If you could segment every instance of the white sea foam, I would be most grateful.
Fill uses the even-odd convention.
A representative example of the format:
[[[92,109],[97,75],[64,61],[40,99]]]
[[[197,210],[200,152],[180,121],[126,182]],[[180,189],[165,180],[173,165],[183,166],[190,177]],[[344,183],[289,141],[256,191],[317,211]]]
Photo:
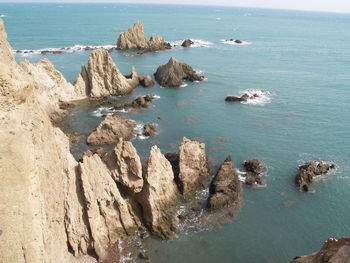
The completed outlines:
[[[6,17],[8,16],[4,14],[0,14],[0,18],[5,17]]]
[[[211,42],[203,40],[197,39],[190,39],[195,43],[190,46],[193,47],[199,47],[208,48],[213,46],[214,44]],[[181,40],[175,41],[169,43],[173,46],[181,46],[181,45],[185,39]]]
[[[272,99],[273,95],[272,93],[268,91],[262,90],[249,89],[241,92],[241,95],[246,94],[253,98],[251,98],[244,102],[240,102],[243,104],[260,105],[264,105],[270,103]]]
[[[125,113],[129,111],[125,109],[119,109],[117,110],[112,107],[99,107],[98,109],[94,110],[91,114],[92,116],[99,117],[103,117],[105,115],[112,115],[119,112],[120,113]]]
[[[154,95],[152,95],[155,100],[162,98],[158,95],[156,94]]]
[[[56,48],[48,48],[32,50],[27,49],[19,50],[15,50],[14,53],[20,54],[25,56],[28,55],[48,54],[52,54],[69,53],[86,51],[91,50],[100,49],[100,48],[108,50],[115,48],[117,47],[113,45],[75,45],[70,47]]]
[[[234,40],[227,40],[223,39],[220,41],[224,44],[235,45],[239,46],[246,45],[251,45],[252,43],[253,42],[242,41],[242,43],[238,43],[234,42],[237,40],[232,39]]]
[[[188,84],[187,83],[183,83],[180,87],[182,88],[188,86]]]

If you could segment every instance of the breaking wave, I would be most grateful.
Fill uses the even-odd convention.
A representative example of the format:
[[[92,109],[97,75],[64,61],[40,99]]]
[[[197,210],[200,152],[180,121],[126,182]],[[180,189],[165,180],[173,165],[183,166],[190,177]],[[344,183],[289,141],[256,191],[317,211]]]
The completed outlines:
[[[89,51],[99,49],[101,48],[110,51],[114,50],[117,47],[114,45],[75,45],[70,47],[56,48],[48,48],[32,50],[27,49],[19,50],[14,50],[14,53],[18,54],[27,55],[51,54],[55,54],[68,53],[78,52]]]
[[[239,46],[246,45],[250,45],[253,43],[245,41],[241,41],[241,43],[239,43],[235,42],[239,40],[232,39],[228,40],[223,39],[220,41],[224,44],[235,45]]]
[[[199,47],[208,48],[213,46],[214,44],[212,42],[196,39],[190,39],[195,43],[190,46],[193,47]],[[185,39],[181,40],[175,41],[174,42],[170,42],[171,45],[175,47],[180,46],[181,46],[181,45]]]
[[[250,98],[246,101],[240,103],[244,104],[259,105],[264,105],[270,103],[272,99],[273,95],[271,92],[263,90],[259,90],[249,89],[251,90],[246,90],[241,92],[241,95],[245,94],[249,95]]]

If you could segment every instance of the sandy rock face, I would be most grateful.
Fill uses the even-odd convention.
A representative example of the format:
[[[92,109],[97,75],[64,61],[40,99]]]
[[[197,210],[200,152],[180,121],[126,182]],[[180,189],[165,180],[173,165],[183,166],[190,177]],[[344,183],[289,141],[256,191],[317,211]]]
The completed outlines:
[[[101,49],[97,49],[92,52],[89,58],[87,70],[84,65],[81,72],[78,76],[75,82],[75,86],[80,90],[86,90],[87,94],[91,97],[97,97],[125,95],[129,93],[139,85],[139,78],[134,68],[129,76],[125,77],[116,66],[113,61],[107,50]]]
[[[7,40],[7,33],[6,35],[4,24],[2,19],[0,17],[0,53],[1,61],[4,63],[8,63],[12,65],[15,65],[15,60],[13,54],[12,49]]]
[[[92,243],[95,251],[101,260],[106,256],[105,252],[110,245],[115,243],[121,238],[136,232],[137,227],[133,218],[134,215],[130,213],[127,202],[122,197],[113,179],[110,171],[102,161],[98,155],[94,154],[92,157],[83,157],[83,162],[79,164],[79,170],[84,200],[87,205],[86,208],[87,217],[91,232]]]
[[[205,151],[205,144],[196,141],[192,141],[184,137],[180,146],[179,157],[179,178],[180,188],[184,196],[188,197],[194,194],[196,191],[204,189],[208,185],[210,178],[210,171],[207,158]]]
[[[187,64],[180,62],[173,57],[167,62],[169,63],[159,66],[155,74],[154,74],[157,81],[161,86],[166,87],[179,87],[184,84],[183,80],[196,81],[201,81],[205,78],[196,74],[195,70]]]
[[[169,48],[169,45],[165,41],[163,37],[157,36],[152,36],[148,41],[144,32],[144,28],[143,23],[139,21],[134,24],[134,26],[127,29],[127,31],[121,33],[118,38],[117,43],[117,48],[123,50],[145,50],[154,51],[161,50]]]
[[[242,188],[237,174],[234,169],[232,158],[229,156],[224,162],[215,176],[212,183],[210,187],[210,194],[208,202],[208,208],[211,210],[216,210],[224,208],[228,208],[234,205],[239,203],[241,199]]]
[[[137,193],[141,191],[143,186],[142,167],[139,155],[133,145],[130,141],[124,141],[123,138],[119,138],[119,141],[117,145],[114,150],[106,154],[103,159],[110,171],[112,176],[115,181],[120,183],[125,186],[133,192]]]
[[[144,181],[145,183],[142,192],[138,195],[138,199],[142,207],[143,215],[145,221],[152,233],[161,238],[169,238],[175,235],[177,227],[176,213],[177,193],[177,188],[174,182],[174,176],[171,165],[161,152],[157,146],[153,146],[151,150],[150,155],[144,166]]]
[[[342,238],[338,240],[334,238],[329,238],[331,239],[326,240],[320,251],[314,253],[310,255],[298,257],[294,258],[295,259],[289,263],[348,263],[350,258],[350,238]]]
[[[123,118],[123,117],[116,115],[108,115],[97,127],[95,131],[90,134],[87,139],[87,143],[93,145],[100,145],[117,143],[119,140],[119,138],[123,138],[127,140],[131,139],[135,132],[134,127],[135,129],[135,124],[131,121]]]

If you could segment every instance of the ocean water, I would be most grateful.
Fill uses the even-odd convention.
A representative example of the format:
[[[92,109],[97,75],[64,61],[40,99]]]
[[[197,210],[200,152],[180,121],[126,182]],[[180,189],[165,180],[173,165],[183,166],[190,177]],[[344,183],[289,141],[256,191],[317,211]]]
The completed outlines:
[[[195,47],[185,49],[180,47],[167,51],[136,57],[128,57],[126,52],[115,51],[110,54],[123,73],[127,74],[133,64],[140,74],[153,74],[159,65],[167,62],[173,56],[201,71],[208,81],[200,83],[188,83],[186,87],[175,89],[162,88],[158,85],[148,89],[139,87],[130,97],[119,100],[130,100],[142,94],[158,94],[160,98],[152,102],[152,107],[146,110],[129,112],[121,114],[140,123],[157,123],[160,132],[156,137],[133,141],[143,159],[147,157],[150,147],[156,143],[164,152],[176,150],[182,137],[199,138],[206,143],[207,153],[216,166],[231,154],[238,169],[244,159],[259,158],[268,165],[266,187],[255,189],[244,188],[244,207],[233,222],[211,232],[180,233],[178,238],[170,241],[148,240],[146,245],[153,263],[197,262],[246,263],[274,263],[287,262],[295,256],[307,254],[319,249],[325,238],[350,236],[350,33],[350,15],[325,13],[238,8],[182,6],[115,4],[0,4],[0,11],[6,24],[9,41],[15,50],[32,50],[91,45],[114,45],[119,34],[139,19],[144,23],[146,35],[159,34],[174,44],[186,38],[197,39]],[[314,185],[315,193],[301,193],[293,183],[298,164],[313,159],[328,160],[337,163],[337,170]],[[16,54],[17,60],[28,59],[34,62],[44,57],[48,57],[69,81],[73,81],[80,70],[80,65],[87,62],[89,51],[78,51],[52,55],[26,54]],[[66,130],[89,134],[102,119],[94,107],[88,104],[76,106],[65,123]],[[237,95],[245,91],[258,91],[264,96],[263,100],[242,104],[224,103],[226,95]],[[71,149],[77,158],[87,146],[83,144]],[[245,41],[243,46],[226,43],[224,39],[239,39]]]

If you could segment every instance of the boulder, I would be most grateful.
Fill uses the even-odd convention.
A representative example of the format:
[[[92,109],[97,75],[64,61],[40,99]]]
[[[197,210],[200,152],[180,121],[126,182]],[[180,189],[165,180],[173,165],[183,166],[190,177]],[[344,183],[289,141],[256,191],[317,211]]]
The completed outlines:
[[[320,251],[314,253],[306,256],[296,257],[289,263],[348,263],[350,258],[350,238],[344,237],[338,240],[334,238],[329,238],[331,239],[326,240]]]
[[[166,87],[180,87],[183,83],[184,80],[195,81],[203,81],[204,77],[197,75],[193,68],[186,64],[179,61],[172,57],[168,62],[169,63],[159,66],[155,74],[154,74],[157,81],[161,86]]]
[[[98,145],[113,144],[118,142],[120,137],[126,140],[130,140],[135,133],[134,127],[135,129],[135,123],[120,116],[116,115],[110,115],[105,117],[105,118],[97,127],[87,138],[87,143],[91,145]]]
[[[204,189],[208,186],[210,179],[210,171],[207,157],[205,151],[205,144],[196,141],[192,141],[184,137],[180,146],[179,153],[179,186],[181,191],[185,198],[192,197],[196,192]]]
[[[328,173],[330,170],[335,168],[335,164],[330,162],[320,161],[309,161],[299,166],[299,172],[296,176],[296,184],[302,189],[307,192],[309,189],[310,184],[311,184],[316,176],[322,175]]]
[[[229,155],[226,159],[215,176],[211,184],[210,189],[210,194],[207,205],[208,209],[212,211],[215,210],[219,210],[225,208],[229,208],[240,203],[242,191],[242,187],[237,174],[234,169],[234,165],[231,157]]]
[[[143,168],[144,186],[141,193],[137,194],[137,197],[142,207],[142,209],[144,220],[152,233],[157,236],[164,239],[174,237],[176,233],[178,224],[176,215],[177,211],[177,205],[178,195],[177,188],[174,182],[174,176],[171,165],[161,152],[157,146],[153,146],[150,151],[150,155]]]
[[[244,43],[240,40],[235,40],[233,41],[237,44],[241,44]]]
[[[153,136],[156,135],[157,131],[157,126],[156,126],[152,124],[146,124],[145,126],[144,124],[143,131],[143,135],[149,137],[149,136]]]
[[[154,82],[151,76],[139,76],[139,81],[140,85],[142,85],[144,87],[150,87],[154,85]]]
[[[98,49],[91,52],[88,63],[88,68],[82,66],[81,72],[78,76],[74,84],[77,87],[81,90],[86,90],[88,96],[93,97],[116,96],[125,95],[130,93],[134,89],[138,87],[139,83],[139,78],[137,73],[133,67],[131,71],[131,74],[126,77],[122,74],[113,61],[110,55],[107,50],[103,49]]]
[[[195,43],[191,40],[189,39],[187,39],[183,41],[181,45],[183,47],[189,47]]]
[[[132,108],[137,109],[146,108],[149,106],[149,102],[151,102],[154,98],[154,96],[150,95],[146,95],[144,96],[138,97],[134,100],[132,102],[126,103],[119,103],[115,105],[114,104],[114,109],[123,109]]]
[[[147,40],[144,32],[144,28],[143,23],[139,21],[134,24],[134,26],[127,29],[127,31],[121,33],[118,38],[117,43],[117,49],[124,50],[139,50],[150,51],[148,52],[163,50],[171,48],[171,46],[167,43],[163,37],[157,36],[151,36],[150,40]]]
[[[139,156],[133,144],[129,141],[124,141],[123,138],[119,138],[119,141],[113,151],[106,154],[103,158],[103,160],[107,166],[111,173],[112,177],[116,182],[121,184],[126,187],[134,193],[137,193],[141,191],[143,186],[142,167],[141,161]]]
[[[253,95],[254,96],[250,96],[247,94],[243,94],[243,95],[239,97],[237,96],[227,96],[225,99],[226,102],[246,102],[247,100],[256,97]]]
[[[244,163],[244,167],[246,171],[246,178],[245,183],[250,186],[262,185],[264,184],[264,180],[263,176],[267,171],[267,166],[261,161],[254,159],[252,160],[246,160]]]

